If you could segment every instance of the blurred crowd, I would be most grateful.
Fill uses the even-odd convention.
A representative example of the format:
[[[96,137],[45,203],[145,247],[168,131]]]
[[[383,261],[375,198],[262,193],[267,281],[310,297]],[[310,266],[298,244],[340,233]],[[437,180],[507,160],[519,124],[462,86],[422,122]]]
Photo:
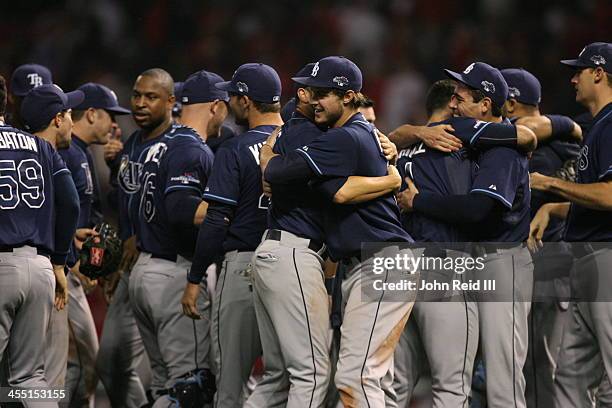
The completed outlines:
[[[126,104],[133,80],[138,73],[153,66],[164,67],[179,81],[202,67],[230,78],[233,68],[245,62],[257,61],[273,65],[285,82],[306,61],[334,54],[344,55],[357,62],[364,71],[364,91],[376,102],[380,128],[387,131],[406,121],[419,122],[424,116],[422,99],[428,84],[443,77],[442,68],[462,68],[470,61],[481,60],[501,68],[521,66],[538,76],[543,86],[543,110],[571,114],[580,113],[580,107],[573,102],[572,87],[567,85],[571,74],[558,65],[559,56],[575,55],[584,44],[596,39],[603,41],[610,39],[609,23],[612,19],[612,4],[606,0],[462,0],[350,0],[324,1],[168,0],[130,1],[108,0],[33,0],[24,5],[17,2],[3,6],[3,23],[0,29],[0,73],[8,76],[17,65],[27,62],[37,62],[50,67],[57,83],[68,90],[88,81],[105,83],[118,91],[120,101]]]

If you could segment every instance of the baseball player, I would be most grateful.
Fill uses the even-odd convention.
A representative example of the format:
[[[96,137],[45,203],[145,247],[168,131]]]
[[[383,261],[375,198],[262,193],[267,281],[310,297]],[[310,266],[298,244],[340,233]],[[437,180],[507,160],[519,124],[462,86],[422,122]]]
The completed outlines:
[[[552,406],[553,376],[565,322],[568,315],[566,298],[569,293],[569,272],[572,262],[571,250],[565,245],[560,243],[554,246],[546,246],[544,250],[534,254],[534,295],[530,314],[528,354],[525,367],[527,406],[532,407]],[[538,138],[538,147],[533,153],[529,163],[530,171],[559,176],[572,172],[580,148],[571,140],[582,139],[581,128],[569,118],[559,115],[542,115],[539,110],[541,98],[541,85],[537,78],[525,69],[510,69],[500,70],[509,87],[509,95],[504,107],[504,115],[514,123],[523,123],[535,131]],[[555,219],[554,225],[549,225],[543,238],[547,242],[561,241],[564,221]],[[531,216],[533,217],[543,204],[555,200],[550,195],[534,190],[531,199]],[[542,135],[541,130],[545,130],[548,134]],[[529,123],[539,121],[540,125]],[[551,136],[548,140],[542,136]]]
[[[262,353],[250,284],[250,272],[248,265],[266,227],[266,214],[269,199],[263,194],[259,164],[259,149],[273,130],[282,123],[279,113],[280,109],[281,82],[275,70],[269,66],[259,63],[249,63],[240,66],[229,81],[215,84],[218,89],[229,92],[230,100],[229,105],[237,124],[248,126],[248,131],[225,142],[216,153],[214,165],[203,197],[209,204],[206,217],[200,228],[195,253],[183,299],[183,306],[190,317],[198,317],[193,312],[195,304],[195,293],[199,292],[200,284],[207,268],[220,255],[225,254],[213,301],[211,338],[217,388],[215,407],[235,407],[243,403],[242,392],[255,361]]]
[[[575,260],[570,276],[572,287],[571,317],[564,332],[554,379],[554,407],[579,406],[590,406],[592,402],[589,393],[599,385],[606,373],[609,379],[612,372],[612,345],[609,321],[612,315],[611,304],[598,296],[598,289],[610,287],[608,270],[612,257],[612,251],[604,246],[599,247],[589,242],[608,242],[612,240],[612,207],[609,202],[612,167],[610,148],[606,138],[612,131],[612,44],[600,42],[587,45],[576,59],[560,61],[576,70],[571,80],[576,90],[576,101],[588,108],[593,118],[591,127],[584,139],[577,165],[577,184],[535,172],[531,174],[531,189],[554,193],[569,202],[544,204],[531,223],[530,239],[533,244],[539,244],[551,217],[566,218],[565,240],[572,243]]]
[[[255,307],[263,349],[265,372],[263,378],[247,401],[246,406],[255,407],[273,406],[286,401],[288,406],[300,407],[309,406],[316,407],[322,405],[326,395],[331,369],[329,359],[330,340],[328,298],[324,265],[326,254],[323,212],[329,201],[309,188],[307,182],[288,185],[275,185],[269,210],[267,230],[261,243],[255,252],[253,268],[253,279]],[[309,92],[300,86],[296,92],[296,109],[281,129],[276,144],[269,141],[263,146],[273,145],[275,154],[285,154],[310,143],[323,134],[322,130],[315,125],[313,108],[310,104]],[[381,177],[381,195],[396,189],[397,177],[392,175]],[[348,204],[355,187],[356,177],[349,177],[345,185],[340,190]],[[261,166],[264,172],[272,150],[262,147]],[[302,78],[311,73],[315,64],[310,63],[297,73],[296,78]],[[384,182],[388,182],[388,190],[384,190]],[[288,322],[295,323],[288,328]]]
[[[38,64],[24,64],[16,68],[11,77],[8,99],[11,108],[10,117],[10,122],[14,127],[22,129],[23,125],[20,111],[23,98],[33,88],[43,85],[49,85],[53,83],[51,71],[46,67]]]
[[[364,115],[364,117],[369,123],[374,124],[376,120],[376,116],[374,108],[374,102],[371,98],[367,98],[361,102],[358,110]]]
[[[3,176],[7,186],[0,200],[0,290],[2,294],[0,298],[0,356],[4,355],[4,363],[8,366],[6,382],[12,387],[45,387],[50,385],[45,378],[45,340],[53,306],[58,310],[63,309],[67,301],[67,286],[64,270],[66,257],[75,231],[78,217],[78,197],[69,172],[51,144],[43,139],[4,124],[4,116],[6,105],[6,83],[0,75],[0,154]],[[41,127],[63,123],[66,114],[62,112],[50,113],[53,109],[46,109],[47,123],[35,122]],[[57,105],[67,110],[79,101],[77,94],[62,94]],[[54,402],[36,403],[23,401],[25,407],[58,407]]]
[[[182,93],[182,123],[192,124],[195,128],[179,125],[172,126],[148,151],[142,165],[137,219],[135,225],[140,255],[130,275],[129,294],[138,326],[150,360],[162,367],[167,396],[158,398],[153,407],[172,406],[178,400],[182,407],[188,401],[195,402],[207,387],[210,403],[214,393],[214,378],[209,369],[209,319],[210,303],[205,285],[200,285],[195,297],[199,299],[194,311],[202,317],[196,321],[183,315],[180,302],[190,264],[187,258],[193,256],[197,227],[202,223],[208,204],[201,199],[213,162],[213,152],[204,144],[208,134],[216,135],[227,113],[228,94],[214,86],[223,81],[218,75],[201,70],[186,79]],[[190,381],[197,381],[202,378],[202,389],[179,390]]]
[[[120,107],[113,92],[102,84],[88,83],[77,88],[84,94],[84,101],[72,110],[73,128],[70,147],[59,151],[71,173],[79,195],[80,211],[79,221],[77,227],[81,234],[92,233],[86,230],[94,225],[91,215],[94,196],[98,191],[95,187],[94,161],[87,147],[91,144],[104,144],[108,142],[115,115],[130,114],[129,110]],[[93,288],[97,284],[80,273],[77,261],[78,249],[73,245],[67,264],[71,269],[68,279],[70,303],[68,310],[69,336],[70,342],[66,380],[66,389],[70,390],[71,406],[88,406],[94,394],[97,381],[95,370],[95,363],[99,345],[95,326],[89,305],[84,292]]]
[[[380,197],[357,205],[346,206],[336,205],[326,212],[326,239],[332,259],[344,262],[347,271],[341,285],[344,310],[338,365],[334,380],[344,406],[384,406],[389,397],[384,394],[393,392],[390,384],[380,382],[391,369],[393,351],[412,307],[413,299],[385,303],[385,292],[372,301],[361,301],[361,290],[372,284],[373,273],[368,270],[369,260],[361,258],[361,242],[406,242],[411,239],[401,228],[398,209],[391,192]],[[284,184],[321,177],[341,178],[339,182],[333,180],[322,188],[329,197],[334,197],[343,183],[342,178],[354,175],[367,176],[384,176],[388,165],[373,128],[358,111],[358,101],[364,97],[359,93],[362,83],[361,71],[354,63],[344,57],[327,57],[316,63],[308,77],[294,78],[297,83],[309,87],[316,125],[330,127],[326,133],[302,148],[270,160],[265,173],[265,179],[273,184]],[[261,250],[256,257],[264,262],[267,254]],[[387,273],[382,280],[390,279]],[[271,256],[268,261],[272,262],[276,259]]]
[[[480,347],[488,377],[496,379],[487,383],[487,402],[490,407],[525,406],[525,381],[522,371],[527,351],[527,320],[532,292],[533,266],[528,249],[521,245],[528,233],[530,196],[529,192],[526,155],[507,147],[496,147],[482,151],[476,160],[479,166],[474,173],[469,193],[443,197],[435,194],[418,194],[408,206],[429,216],[451,223],[471,223],[472,237],[477,241],[505,243],[501,245],[482,244],[476,253],[486,255],[485,270],[488,278],[494,279],[499,289],[493,294],[477,294],[475,299],[477,303],[480,334]],[[500,72],[487,64],[477,62],[469,65],[461,74],[446,69],[446,75],[459,82],[450,106],[458,115],[470,117],[485,122],[502,123],[501,110],[508,95],[508,87]],[[408,183],[412,195],[418,191],[412,183]]]
[[[172,77],[164,70],[155,68],[144,71],[138,76],[134,84],[131,100],[132,117],[140,129],[133,133],[126,142],[120,157],[121,162],[117,177],[119,188],[120,212],[120,233],[124,243],[124,252],[120,272],[120,278],[107,311],[95,369],[104,385],[112,405],[139,408],[148,401],[137,370],[145,352],[144,346],[130,305],[128,291],[129,273],[138,256],[133,226],[136,216],[128,211],[134,204],[134,196],[140,189],[140,174],[143,163],[150,148],[155,145],[161,136],[172,128],[171,110],[174,102]],[[155,362],[151,361],[152,378],[151,391],[165,390],[165,374]]]
[[[66,149],[70,146],[73,122],[71,116],[71,109],[83,100],[84,96],[81,91],[76,91],[66,94],[56,85],[42,85],[31,90],[23,99],[21,109],[21,118],[25,128],[37,136],[46,140],[57,150]],[[45,355],[45,373],[48,383],[55,386],[63,386],[65,382],[68,354],[69,334],[67,316],[67,309],[55,311],[52,315],[47,341],[47,347],[48,351]]]
[[[473,367],[478,344],[478,315],[475,303],[461,292],[455,293],[425,295],[422,301],[415,304],[409,323],[400,340],[400,345],[396,350],[396,361],[394,386],[398,397],[398,406],[408,405],[413,388],[428,365],[432,378],[433,406],[468,406]],[[487,123],[464,117],[452,117],[451,101],[457,84],[449,80],[442,80],[433,84],[427,94],[426,107],[430,126],[444,124],[452,126],[454,135],[472,151],[503,145],[520,147],[526,149],[535,147],[535,134],[523,126],[516,127],[503,123]],[[468,193],[471,186],[473,164],[466,149],[450,154],[431,148],[421,142],[399,152],[398,166],[401,175],[408,178],[422,193],[449,196]],[[440,243],[449,243],[444,256],[471,256],[452,242],[466,242],[471,240],[470,232],[460,225],[447,223],[418,212],[403,214],[402,224],[416,241]],[[449,279],[442,271],[422,271],[421,278],[434,279]],[[446,340],[450,335],[464,340],[449,344]],[[444,298],[454,296],[452,302],[439,302]],[[403,194],[399,195],[399,205],[403,206]]]

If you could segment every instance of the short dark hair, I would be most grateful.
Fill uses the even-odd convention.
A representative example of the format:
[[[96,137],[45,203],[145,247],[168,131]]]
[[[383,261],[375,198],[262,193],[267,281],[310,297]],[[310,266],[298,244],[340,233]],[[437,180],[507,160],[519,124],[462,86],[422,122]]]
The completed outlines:
[[[171,75],[165,70],[161,68],[153,68],[145,70],[138,76],[146,76],[154,78],[158,81],[163,88],[167,91],[169,95],[174,95],[174,81]]]
[[[253,103],[256,109],[261,113],[279,113],[281,109],[281,107],[280,102],[271,103],[267,103],[259,102],[252,100]]]
[[[1,75],[0,76],[0,116],[4,116],[6,112],[7,100],[7,90],[5,78]]]
[[[425,106],[427,115],[430,116],[435,112],[448,106],[449,103],[456,89],[456,85],[454,81],[447,79],[439,80],[432,84],[427,93]]]
[[[84,116],[86,112],[86,110],[72,110],[72,114],[71,115],[73,122],[76,122],[82,119]]]
[[[469,91],[472,96],[473,100],[475,103],[479,102],[486,97],[482,91],[478,89],[474,89],[470,88]],[[502,116],[502,111],[501,106],[497,106],[491,99],[491,104],[492,110],[491,112],[494,117],[498,117]]]

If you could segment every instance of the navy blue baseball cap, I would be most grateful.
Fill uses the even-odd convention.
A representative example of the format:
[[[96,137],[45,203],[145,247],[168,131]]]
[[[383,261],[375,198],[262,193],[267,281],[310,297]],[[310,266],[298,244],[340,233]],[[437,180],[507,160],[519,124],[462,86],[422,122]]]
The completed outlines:
[[[230,93],[247,96],[252,100],[263,103],[279,103],[282,90],[280,77],[272,67],[261,63],[248,63],[240,66],[234,73],[230,81],[215,83],[217,89],[226,91]]]
[[[222,77],[214,73],[201,70],[189,76],[183,84],[180,101],[183,105],[191,104],[212,102],[216,100],[229,101],[229,96],[227,92],[216,87],[215,85],[223,82],[224,81]]]
[[[11,77],[10,86],[12,93],[17,96],[24,96],[33,88],[44,85],[50,85],[53,83],[52,79],[52,75],[50,71],[47,67],[37,64],[25,64],[16,68]]]
[[[282,107],[280,112],[281,118],[284,122],[286,122],[291,119],[291,118],[293,114],[296,109],[296,99],[297,98],[293,97]]]
[[[174,94],[177,102],[180,102],[180,99],[181,97],[184,84],[184,82],[174,82]]]
[[[498,69],[482,62],[474,62],[467,67],[463,72],[459,73],[446,69],[444,70],[447,76],[473,89],[478,89],[486,96],[490,98],[497,107],[501,108],[504,104],[508,96],[508,86],[504,78]]]
[[[131,111],[119,106],[118,100],[116,94],[106,86],[96,83],[89,82],[80,86],[77,90],[81,91],[84,95],[84,100],[77,106],[73,108],[76,110],[85,110],[89,108],[103,109],[116,115],[126,115],[131,113]]]
[[[356,92],[360,91],[362,87],[362,75],[361,71],[355,63],[344,57],[340,56],[331,56],[322,59],[314,64],[308,76],[297,76],[292,78],[293,82],[306,86],[325,88],[334,88],[342,90],[352,90]]]
[[[52,85],[44,85],[34,88],[24,97],[21,108],[21,114],[26,130],[33,131],[38,131],[45,128],[56,114],[65,110],[73,109],[83,102],[85,98],[84,92],[77,90],[66,93],[58,86],[54,84]]]
[[[581,51],[577,59],[560,60],[561,64],[576,68],[593,68],[602,67],[606,73],[612,73],[612,43],[596,42],[588,45]]]
[[[515,99],[519,102],[531,105],[538,105],[541,101],[541,85],[538,79],[528,71],[522,68],[509,68],[500,71],[507,83],[509,92],[508,99]]]

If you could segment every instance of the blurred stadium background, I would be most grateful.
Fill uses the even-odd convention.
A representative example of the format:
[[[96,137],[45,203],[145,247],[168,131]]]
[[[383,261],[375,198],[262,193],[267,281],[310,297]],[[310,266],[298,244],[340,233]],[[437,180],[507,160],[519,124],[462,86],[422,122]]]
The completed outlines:
[[[97,81],[115,88],[121,102],[127,106],[131,84],[139,72],[154,66],[164,67],[179,81],[198,69],[208,69],[229,78],[237,66],[245,62],[264,62],[276,68],[284,82],[285,90],[290,90],[290,76],[306,63],[334,53],[354,59],[364,72],[364,90],[376,103],[380,129],[387,131],[404,122],[423,120],[422,98],[428,84],[443,76],[442,68],[460,69],[476,59],[501,67],[523,67],[533,72],[543,82],[543,111],[561,113],[577,113],[580,109],[573,101],[573,91],[569,83],[570,73],[558,64],[559,58],[575,56],[584,44],[597,40],[604,41],[611,38],[612,4],[609,0],[380,0],[326,1],[168,0],[130,1],[108,0],[30,0],[26,2],[3,2],[3,21],[0,31],[0,73],[9,76],[13,68],[25,62],[37,62],[48,66],[53,71],[55,81],[67,91],[87,81]]]

